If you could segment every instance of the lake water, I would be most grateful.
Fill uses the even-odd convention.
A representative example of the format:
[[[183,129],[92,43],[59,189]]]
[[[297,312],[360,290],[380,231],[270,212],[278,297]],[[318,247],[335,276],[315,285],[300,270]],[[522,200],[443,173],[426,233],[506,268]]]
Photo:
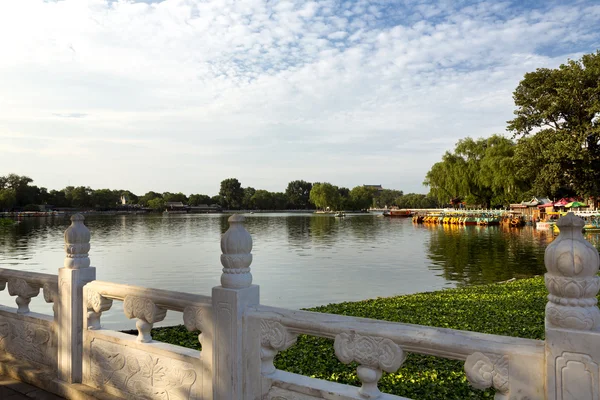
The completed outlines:
[[[371,215],[356,215],[340,219],[322,215],[290,214],[254,214],[246,216],[246,226],[254,241],[252,271],[255,283],[260,285],[262,304],[292,308],[301,308],[332,303],[437,290],[450,287],[494,282],[545,273],[543,258],[544,248],[554,239],[551,232],[526,228],[434,226],[414,225],[410,220],[384,218]],[[220,235],[228,228],[227,215],[123,215],[125,216],[87,217],[86,222],[92,233],[90,256],[99,280],[209,295],[212,287],[220,284]],[[56,274],[64,261],[63,233],[70,222],[66,219],[33,219],[25,219],[16,227],[0,228],[0,267]],[[113,308],[102,316],[103,326],[117,329],[134,328],[135,324],[123,315],[121,302],[114,302]],[[51,309],[41,295],[31,301],[31,310],[50,313]],[[170,311],[162,325],[181,323],[181,314]],[[9,297],[6,290],[0,293],[0,303],[14,306],[14,298]],[[587,238],[598,246],[599,239],[596,234]]]

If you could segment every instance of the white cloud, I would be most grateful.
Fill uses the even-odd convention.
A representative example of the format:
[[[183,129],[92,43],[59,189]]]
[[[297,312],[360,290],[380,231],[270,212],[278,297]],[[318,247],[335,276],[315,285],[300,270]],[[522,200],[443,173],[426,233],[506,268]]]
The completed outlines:
[[[0,3],[0,90],[4,95],[0,97],[0,170],[31,175],[37,184],[58,188],[70,184],[128,188],[134,191],[161,190],[215,193],[221,179],[236,175],[245,185],[281,191],[291,179],[319,180],[349,186],[375,181],[407,191],[418,190],[426,170],[460,137],[501,133],[512,114],[512,92],[525,72],[544,66],[554,67],[566,60],[594,50],[600,36],[596,28],[600,8],[592,2],[530,10],[508,3],[488,2],[460,7],[451,2],[405,6],[401,2],[353,1],[171,0],[148,4],[130,1],[78,0],[48,1],[24,0]]]

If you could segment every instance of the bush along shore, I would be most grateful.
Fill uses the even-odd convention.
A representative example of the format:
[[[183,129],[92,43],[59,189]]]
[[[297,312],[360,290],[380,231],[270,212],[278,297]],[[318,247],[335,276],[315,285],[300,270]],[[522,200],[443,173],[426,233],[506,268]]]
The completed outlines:
[[[544,340],[544,313],[547,293],[542,276],[503,283],[444,290],[440,291],[328,305],[307,309],[312,311],[447,328],[533,339]],[[483,391],[472,388],[467,381],[463,368],[465,362],[409,353],[406,361],[396,373],[384,373],[379,383],[379,388],[383,392],[416,399],[489,399],[494,397],[494,389]],[[275,360],[276,368],[290,372],[351,385],[361,386],[356,374],[356,364],[345,365],[338,361],[334,353],[333,340],[300,335],[296,344],[286,351],[279,353]],[[153,329],[152,334],[154,340],[200,350],[197,333],[189,332],[182,326]]]

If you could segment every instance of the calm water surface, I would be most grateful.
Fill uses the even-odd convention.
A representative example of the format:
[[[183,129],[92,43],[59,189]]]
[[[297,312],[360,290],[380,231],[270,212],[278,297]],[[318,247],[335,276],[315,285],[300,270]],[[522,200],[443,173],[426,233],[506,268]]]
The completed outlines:
[[[501,281],[516,277],[544,274],[543,255],[545,247],[554,238],[549,231],[537,231],[529,227],[514,229],[495,227],[469,227],[413,225],[410,220],[382,218],[371,215],[351,216],[341,219],[326,216],[283,214],[255,214],[246,216],[246,226],[254,241],[252,271],[255,283],[260,284],[262,304],[293,308],[301,308],[331,303],[436,290],[449,287]],[[89,217],[85,221],[92,234],[90,256],[99,280],[209,295],[212,287],[218,285],[221,271],[219,237],[227,228],[227,215],[129,216]],[[14,227],[0,229],[0,267],[56,274],[64,261],[63,233],[70,222],[66,219],[27,219]],[[114,328],[134,328],[135,324],[124,317],[121,303],[115,302],[112,309],[102,316],[104,326]],[[31,310],[50,313],[52,308],[39,296],[31,302]],[[181,323],[181,314],[170,311],[163,324]],[[13,306],[15,301],[5,291],[0,293],[0,303]],[[598,235],[587,238],[598,246]]]

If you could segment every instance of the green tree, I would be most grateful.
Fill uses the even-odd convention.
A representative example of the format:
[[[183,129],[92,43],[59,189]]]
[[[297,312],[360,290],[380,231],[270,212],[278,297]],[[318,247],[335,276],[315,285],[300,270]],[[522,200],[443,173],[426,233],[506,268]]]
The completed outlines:
[[[179,193],[175,193],[165,192],[162,197],[165,201],[166,202],[180,202],[184,204],[187,204],[188,200],[187,196],[184,194],[180,192]]]
[[[188,205],[193,206],[198,206],[202,204],[204,204],[208,205],[212,204],[210,196],[201,194],[191,194],[189,197],[188,201]]]
[[[404,194],[399,190],[388,189],[384,189],[377,192],[375,196],[373,201],[373,205],[378,208],[382,208],[386,207],[396,206],[396,199]]]
[[[260,190],[260,189],[255,191],[255,192],[251,199],[251,203],[259,210],[264,210],[273,209],[274,207],[273,197],[272,193],[266,190]]]
[[[118,192],[115,192],[109,189],[98,189],[91,192],[90,199],[91,205],[95,207],[104,209],[113,208],[117,205],[119,201],[119,197]]]
[[[570,188],[576,193],[586,196],[600,196],[600,123],[597,118],[600,111],[600,50],[595,53],[585,55],[579,60],[570,60],[556,69],[540,68],[525,75],[513,94],[516,107],[515,118],[508,122],[508,129],[518,138],[531,137],[536,138],[523,142],[528,149],[518,156],[522,168],[546,166],[536,171],[534,188],[551,187],[553,193]],[[538,153],[531,152],[531,148],[538,148]],[[535,158],[527,161],[526,156]]]
[[[310,201],[319,209],[337,209],[340,204],[340,194],[337,187],[329,183],[315,183],[312,187],[309,197]]]
[[[397,206],[402,209],[418,209],[437,208],[439,205],[436,199],[432,197],[425,194],[409,193],[399,197],[396,201]]]
[[[76,187],[68,186],[70,187],[65,188],[65,196],[67,200],[72,207],[90,207],[94,205],[92,205],[91,196],[92,192],[91,188],[82,186]]]
[[[349,195],[351,200],[352,206],[351,208],[357,210],[362,210],[367,209],[373,204],[373,200],[377,192],[375,188],[364,186],[356,186],[351,190]]]
[[[157,198],[161,198],[162,200],[162,194],[153,191],[149,191],[141,197],[139,198],[138,203],[144,206],[146,206],[150,207],[149,202],[150,201]]]
[[[222,181],[220,187],[219,195],[221,196],[222,206],[231,209],[239,209],[242,204],[244,194],[240,182],[235,178],[230,178]]]
[[[285,192],[286,196],[287,196],[290,207],[294,209],[306,209],[310,208],[310,193],[312,188],[312,184],[303,180],[295,180],[290,182],[289,182]]]
[[[147,206],[152,209],[157,211],[164,210],[166,206],[166,202],[163,198],[159,197],[157,197],[148,201]]]
[[[138,204],[139,200],[139,197],[130,191],[128,190],[120,190],[119,201],[120,202],[121,197],[124,196],[127,200],[127,204]]]
[[[9,210],[13,208],[16,204],[16,194],[14,189],[0,189],[0,210]]]
[[[252,200],[253,197],[256,191],[253,187],[248,187],[243,189],[243,193],[242,206],[245,209],[254,209],[255,205]]]
[[[58,207],[68,207],[71,205],[70,204],[66,197],[65,192],[64,190],[56,191],[58,190],[51,190],[48,194],[48,201],[47,203],[53,206]]]

